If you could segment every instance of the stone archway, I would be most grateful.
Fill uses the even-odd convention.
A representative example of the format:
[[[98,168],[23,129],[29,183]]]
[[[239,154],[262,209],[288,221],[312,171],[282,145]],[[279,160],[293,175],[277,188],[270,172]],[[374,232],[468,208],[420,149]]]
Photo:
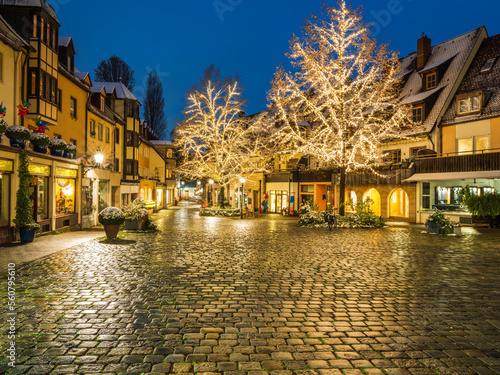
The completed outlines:
[[[368,198],[371,201],[370,206],[371,211],[377,216],[381,216],[381,200],[380,193],[374,188],[367,190],[363,196],[363,201],[366,201]]]
[[[403,189],[399,188],[399,189],[394,190],[390,196],[389,201],[389,217],[398,217],[409,218],[409,200],[408,195]]]

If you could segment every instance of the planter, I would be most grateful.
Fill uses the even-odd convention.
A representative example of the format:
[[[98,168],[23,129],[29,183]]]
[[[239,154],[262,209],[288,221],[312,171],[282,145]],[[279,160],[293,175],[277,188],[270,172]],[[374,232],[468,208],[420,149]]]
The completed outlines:
[[[63,157],[68,159],[72,159],[74,158],[74,154],[72,153],[70,153],[64,152]]]
[[[52,149],[54,148],[50,149],[50,154],[54,156],[62,157],[64,153],[64,150],[56,149]]]
[[[108,239],[112,239],[116,238],[120,228],[120,225],[104,225],[105,232]]]
[[[48,153],[47,152],[48,148],[47,146],[37,145],[33,145],[33,151],[44,154]]]
[[[460,236],[462,235],[461,228],[460,226],[455,226],[453,227],[454,233],[456,236]]]
[[[1,132],[0,134],[0,143],[1,143],[3,139],[3,135]]]
[[[20,238],[22,243],[26,243],[33,242],[35,237],[36,230],[34,229],[21,229],[20,232]]]
[[[440,234],[440,224],[437,222],[433,221],[429,221],[427,224],[427,232],[430,234]]]
[[[26,146],[26,141],[23,139],[17,139],[14,138],[10,139],[10,146],[13,147],[19,148],[24,150]]]
[[[147,225],[147,219],[140,220],[138,219],[125,219],[125,229],[128,230],[145,230]]]

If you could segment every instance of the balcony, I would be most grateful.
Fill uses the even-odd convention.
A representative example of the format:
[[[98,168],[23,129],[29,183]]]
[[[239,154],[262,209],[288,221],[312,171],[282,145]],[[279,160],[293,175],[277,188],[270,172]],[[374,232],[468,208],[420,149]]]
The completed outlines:
[[[479,153],[462,155],[454,154],[448,154],[440,156],[418,159],[415,163],[415,173],[421,174],[426,173],[478,172],[487,171],[496,171],[500,170],[500,150],[496,149]]]

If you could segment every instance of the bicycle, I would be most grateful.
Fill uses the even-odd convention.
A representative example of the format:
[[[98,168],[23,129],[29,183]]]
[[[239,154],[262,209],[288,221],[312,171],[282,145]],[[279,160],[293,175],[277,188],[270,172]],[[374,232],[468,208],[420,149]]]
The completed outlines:
[[[333,225],[336,229],[337,227],[337,220],[336,215],[334,210],[332,210],[330,214],[328,211],[325,211],[324,218],[325,221],[328,225],[329,230],[331,231]]]

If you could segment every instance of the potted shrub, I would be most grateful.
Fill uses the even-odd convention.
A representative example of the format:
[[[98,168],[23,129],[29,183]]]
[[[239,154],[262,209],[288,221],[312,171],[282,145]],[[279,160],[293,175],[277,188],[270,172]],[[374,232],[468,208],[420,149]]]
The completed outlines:
[[[441,234],[445,235],[453,233],[454,231],[453,227],[449,219],[445,217],[442,211],[437,209],[427,220],[425,224],[427,226],[427,230],[429,234]]]
[[[99,222],[103,225],[108,239],[112,239],[116,238],[119,230],[120,225],[124,223],[125,219],[124,213],[119,208],[115,207],[107,207],[100,212],[98,216]]]
[[[14,125],[9,127],[5,130],[5,134],[10,140],[10,144],[12,147],[16,147],[21,149],[25,149],[26,144],[26,140],[29,140],[31,136],[29,129],[23,126]]]
[[[31,136],[30,141],[33,146],[33,151],[45,154],[47,153],[47,146],[49,142],[49,138],[46,134],[42,133],[33,133]]]
[[[68,144],[66,150],[65,148],[63,157],[70,159],[74,159],[76,154],[77,149],[75,145],[73,144]]]
[[[67,143],[63,140],[58,138],[51,138],[48,145],[51,155],[56,156],[62,157],[64,153],[64,151],[67,147]]]
[[[7,122],[2,118],[0,118],[0,142],[2,141],[3,137],[3,132],[4,134],[8,126]]]
[[[29,172],[28,164],[29,166],[28,154],[23,150],[19,153],[20,162],[18,170],[19,187],[16,193],[16,215],[14,221],[16,231],[20,233],[21,242],[33,242],[36,232],[41,226],[33,220],[33,210],[31,204],[31,198],[29,192],[29,187],[32,180],[32,176]]]
[[[125,216],[125,230],[143,230],[146,228],[147,222],[149,218],[149,211],[145,207],[145,202],[141,199],[136,199],[127,205],[122,207],[123,212]]]

